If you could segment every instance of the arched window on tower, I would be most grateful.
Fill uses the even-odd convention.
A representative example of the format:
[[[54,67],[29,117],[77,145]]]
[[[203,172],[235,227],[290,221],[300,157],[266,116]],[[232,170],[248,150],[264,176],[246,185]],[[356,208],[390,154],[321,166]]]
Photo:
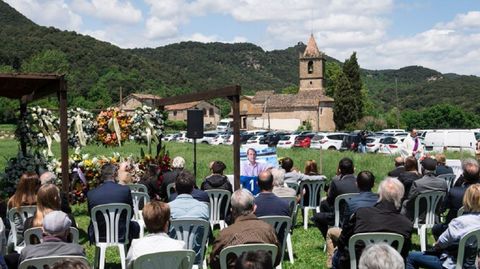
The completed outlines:
[[[312,74],[314,70],[313,63],[313,61],[309,61],[308,64],[308,74]]]

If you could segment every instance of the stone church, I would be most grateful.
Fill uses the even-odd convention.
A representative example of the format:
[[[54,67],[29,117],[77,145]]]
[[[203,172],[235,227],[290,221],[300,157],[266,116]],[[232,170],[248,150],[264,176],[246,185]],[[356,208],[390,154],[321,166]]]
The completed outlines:
[[[310,124],[313,131],[331,131],[335,130],[335,125],[333,119],[333,99],[325,95],[324,81],[325,67],[325,55],[318,48],[312,33],[305,50],[304,53],[299,55],[299,92],[296,94],[277,94],[272,91],[258,91],[252,98],[244,98],[240,100],[240,106],[242,121],[242,127],[248,129],[264,129],[295,130],[300,126]]]

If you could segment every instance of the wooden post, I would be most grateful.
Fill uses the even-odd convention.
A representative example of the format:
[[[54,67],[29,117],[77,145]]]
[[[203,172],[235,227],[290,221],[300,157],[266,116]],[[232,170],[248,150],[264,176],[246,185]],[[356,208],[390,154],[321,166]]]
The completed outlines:
[[[62,76],[59,81],[59,86],[57,94],[59,100],[60,124],[59,129],[60,127],[60,134],[61,142],[60,140],[61,154],[61,160],[62,182],[62,192],[67,193],[69,192],[69,188],[70,180],[69,176],[68,147],[68,136],[67,129],[68,131],[67,122],[67,89],[66,82],[64,76]]]
[[[20,101],[20,119],[19,117],[20,122],[24,122],[25,121],[25,117],[27,113],[27,103],[25,98],[21,98]],[[19,139],[21,140],[20,141],[22,154],[25,156],[27,153],[27,148],[26,143],[24,138],[23,137]]]
[[[233,151],[234,173],[234,189],[236,190],[240,188],[240,105],[239,101],[240,97],[239,95],[228,96],[232,102],[233,118],[233,132],[234,136],[233,147]],[[235,86],[239,93],[241,91],[240,86]]]

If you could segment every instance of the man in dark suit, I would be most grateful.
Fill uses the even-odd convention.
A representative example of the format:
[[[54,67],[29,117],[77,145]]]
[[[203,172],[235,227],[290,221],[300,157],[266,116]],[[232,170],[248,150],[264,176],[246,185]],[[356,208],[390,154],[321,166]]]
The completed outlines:
[[[329,225],[334,226],[334,202],[337,196],[348,193],[359,193],[358,188],[356,184],[356,177],[354,174],[354,168],[353,161],[349,158],[344,158],[340,160],[337,171],[337,175],[333,178],[328,190],[328,194],[326,200],[322,201],[320,208],[320,212],[315,214],[311,219],[320,230],[325,239],[326,235]]]
[[[396,177],[398,178],[401,173],[405,172],[404,162],[404,158],[400,156],[398,156],[394,159],[395,165],[395,169],[389,172],[388,175],[388,176],[392,177]]]
[[[348,222],[344,224],[338,243],[338,247],[333,259],[333,264],[335,268],[350,268],[348,243],[351,236],[358,233],[373,232],[387,232],[398,233],[404,237],[404,243],[401,254],[404,259],[407,256],[411,246],[411,236],[413,225],[411,221],[403,215],[399,214],[398,209],[400,208],[404,190],[403,184],[393,177],[389,177],[381,182],[378,190],[379,194],[379,202],[372,207],[366,207],[360,208],[353,214]],[[355,245],[357,262],[365,245],[357,244]]]
[[[356,212],[359,208],[366,207],[371,207],[375,205],[378,200],[379,196],[371,191],[373,187],[375,182],[375,178],[373,174],[369,171],[361,171],[358,175],[356,181],[360,193],[347,201],[342,210],[342,204],[340,212],[343,213],[343,217],[340,218],[340,227],[349,220],[351,215]],[[328,229],[326,238],[327,252],[327,267],[330,268],[332,267],[332,259],[334,250],[337,244],[338,238],[340,236],[342,229],[338,227],[333,227]]]
[[[279,216],[290,216],[290,208],[288,203],[275,195],[272,191],[273,189],[273,177],[270,171],[266,171],[260,172],[258,182],[260,192],[255,198],[255,203],[257,207],[255,214],[257,217],[266,216],[270,216],[274,215]]]
[[[116,183],[117,173],[117,168],[114,164],[106,163],[101,169],[101,176],[100,178],[103,183],[95,189],[91,190],[87,193],[88,205],[88,213],[91,214],[92,208],[98,205],[102,205],[112,203],[123,203],[129,205],[133,214],[133,203],[130,188]],[[129,241],[134,238],[138,238],[140,229],[138,223],[134,221],[129,221]],[[99,227],[100,238],[105,238],[105,221],[99,213],[97,216],[97,220]],[[95,242],[95,240],[92,221],[90,221],[88,232],[91,244]],[[124,228],[125,216],[120,218],[120,238],[124,240],[125,226]]]
[[[421,163],[424,170],[423,177],[413,182],[406,200],[403,203],[401,213],[406,216],[411,220],[413,220],[414,209],[415,201],[416,197],[420,194],[433,191],[442,191],[446,193],[448,188],[447,182],[444,179],[436,177],[434,173],[438,162],[434,159],[426,157]]]

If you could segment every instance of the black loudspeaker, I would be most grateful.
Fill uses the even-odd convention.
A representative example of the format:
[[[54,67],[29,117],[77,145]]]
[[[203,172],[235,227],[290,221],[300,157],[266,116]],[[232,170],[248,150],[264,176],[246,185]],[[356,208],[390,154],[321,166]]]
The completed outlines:
[[[204,127],[203,120],[203,110],[196,109],[194,110],[187,110],[187,132],[186,136],[189,138],[201,138],[204,136],[203,131]]]

